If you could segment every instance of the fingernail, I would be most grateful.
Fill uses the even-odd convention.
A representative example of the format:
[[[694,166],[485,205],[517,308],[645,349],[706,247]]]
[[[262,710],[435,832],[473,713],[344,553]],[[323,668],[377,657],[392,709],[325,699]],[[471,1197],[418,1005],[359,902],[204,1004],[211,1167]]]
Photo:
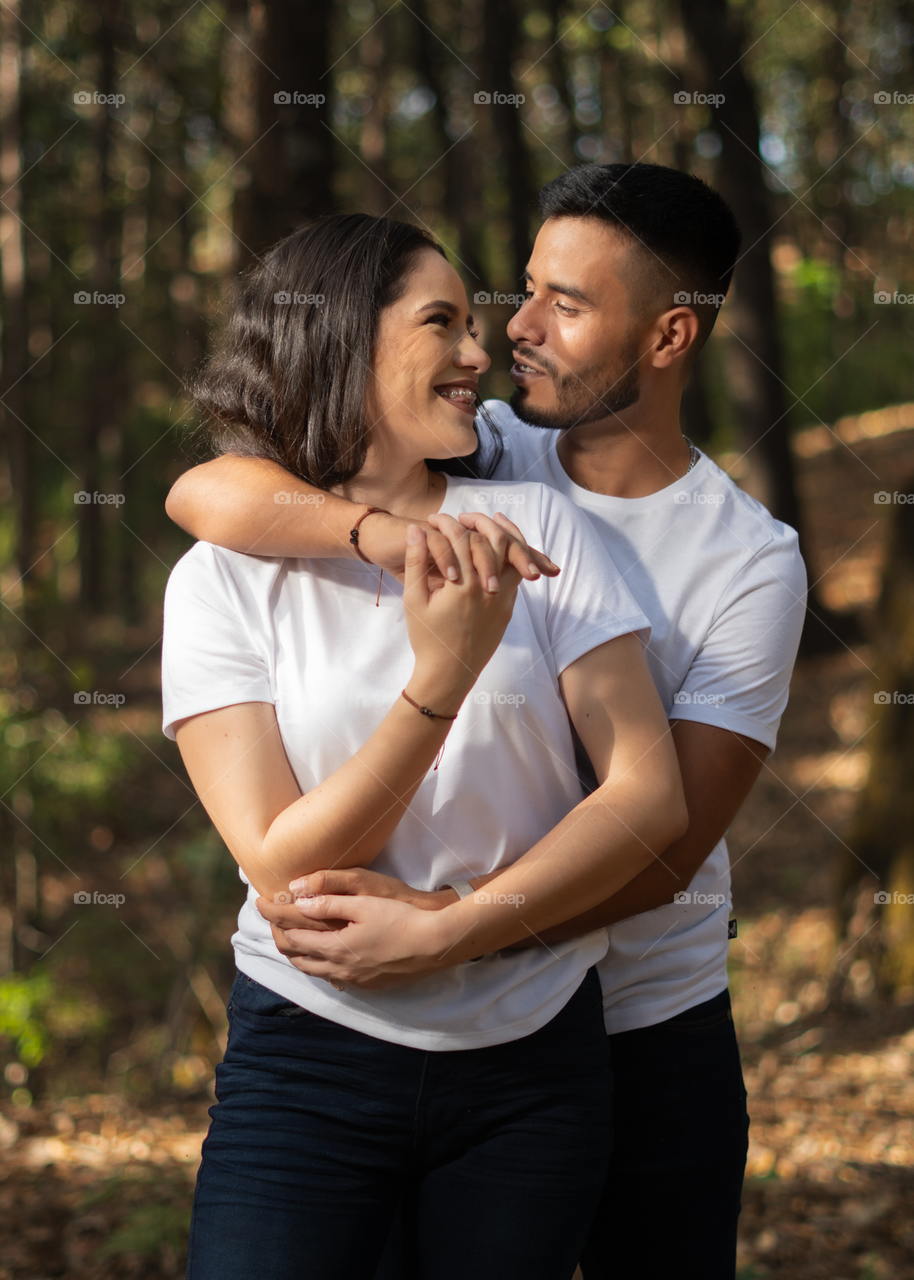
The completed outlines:
[[[499,580],[497,576],[493,575],[488,579],[487,588],[490,593],[497,593],[499,589]]]
[[[554,569],[559,569],[559,566],[553,562],[546,556],[546,560],[549,566]]]
[[[536,565],[531,562],[527,566],[527,571],[537,579],[540,575],[539,571]]]
[[[305,891],[307,887],[307,878],[302,877],[288,884],[290,891]]]
[[[448,566],[446,573],[447,578],[452,581],[454,581],[459,577],[458,570],[453,566]]]
[[[419,529],[415,526],[411,525],[408,526],[406,540],[408,544],[415,545],[419,540]]]

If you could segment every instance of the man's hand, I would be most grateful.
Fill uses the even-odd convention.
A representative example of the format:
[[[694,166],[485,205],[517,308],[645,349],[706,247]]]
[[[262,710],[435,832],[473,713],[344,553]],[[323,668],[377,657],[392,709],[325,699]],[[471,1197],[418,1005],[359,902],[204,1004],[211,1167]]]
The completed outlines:
[[[447,967],[450,947],[445,930],[438,926],[439,913],[422,909],[393,897],[321,895],[302,899],[301,915],[306,917],[311,928],[272,929],[278,948],[302,973],[362,989],[377,989],[406,982]],[[324,930],[313,927],[323,924]]]
[[[415,889],[399,879],[366,869],[353,868],[318,871],[290,883],[291,903],[277,903],[261,897],[256,900],[259,913],[269,922],[278,950],[294,962],[295,957],[308,954],[307,932],[344,928],[347,921],[322,918],[311,914],[310,909],[298,907],[298,903],[312,897],[337,896],[363,896],[397,900],[423,910],[439,910],[459,899],[452,889],[428,892]]]
[[[494,519],[479,513],[461,513],[460,523],[469,539],[472,559],[480,580],[489,592],[497,592],[502,571],[510,565],[526,580],[536,580],[542,575],[555,576],[561,571],[545,554],[528,546],[519,529],[498,512]],[[426,534],[430,560],[435,564],[429,585],[441,585],[445,578],[456,579],[460,570],[452,543],[442,530],[447,526],[456,526],[451,517],[437,513],[424,522],[376,513],[364,521],[359,530],[359,546],[369,560],[402,582],[405,567],[406,533],[409,524],[417,524]]]

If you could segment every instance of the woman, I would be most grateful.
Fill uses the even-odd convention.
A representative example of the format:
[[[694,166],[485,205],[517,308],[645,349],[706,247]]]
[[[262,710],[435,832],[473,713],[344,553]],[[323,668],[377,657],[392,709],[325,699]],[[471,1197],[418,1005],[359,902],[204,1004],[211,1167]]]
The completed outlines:
[[[462,284],[437,245],[414,226],[354,215],[324,219],[281,242],[248,278],[232,317],[226,348],[204,374],[197,396],[230,448],[278,461],[317,486],[365,504],[351,539],[379,508],[412,520],[403,589],[360,559],[281,561],[199,544],[174,568],[166,598],[163,686],[166,731],[175,736],[197,791],[250,886],[233,942],[239,973],[230,996],[230,1033],[196,1191],[187,1271],[194,1280],[371,1277],[404,1187],[417,1217],[409,1234],[421,1275],[475,1280],[570,1277],[603,1180],[609,1116],[609,1067],[595,964],[607,945],[603,931],[553,947],[499,950],[610,896],[682,832],[686,815],[668,728],[641,651],[646,621],[609,565],[600,569],[601,596],[589,589],[593,561],[606,556],[587,522],[562,496],[536,484],[494,486],[429,468],[426,458],[451,466],[477,451],[472,397],[489,361],[476,342]],[[488,890],[435,913],[390,903],[389,929],[421,921],[421,951],[437,958],[438,972],[381,989],[323,980],[323,960],[288,962],[254,904],[258,895],[283,901],[299,878],[318,869],[368,865],[426,888],[498,871]],[[562,576],[525,581],[509,566],[497,591],[481,586],[470,539],[456,517],[484,493],[522,511],[527,533],[560,554]],[[429,577],[427,526],[450,541],[459,568],[454,579],[435,584]],[[601,787],[582,800],[569,718],[594,764]]]

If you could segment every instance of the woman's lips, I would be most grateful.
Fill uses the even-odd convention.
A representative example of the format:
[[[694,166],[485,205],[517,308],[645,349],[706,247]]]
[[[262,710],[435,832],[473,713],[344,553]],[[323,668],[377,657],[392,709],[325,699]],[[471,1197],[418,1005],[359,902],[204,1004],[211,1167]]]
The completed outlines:
[[[475,388],[460,385],[456,386],[446,386],[436,387],[435,392],[446,402],[470,416],[475,416],[476,410],[476,392]]]

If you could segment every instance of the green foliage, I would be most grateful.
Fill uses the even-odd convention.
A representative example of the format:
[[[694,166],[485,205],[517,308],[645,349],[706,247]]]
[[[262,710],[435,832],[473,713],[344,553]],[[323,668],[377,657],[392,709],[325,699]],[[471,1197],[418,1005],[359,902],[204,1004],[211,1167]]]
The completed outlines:
[[[51,982],[47,974],[42,974],[27,978],[20,974],[13,974],[0,977],[0,1036],[14,1041],[19,1058],[28,1067],[38,1066],[44,1057],[50,1042],[49,1032],[41,1013],[50,998]]]
[[[26,975],[14,973],[0,977],[0,1036],[14,1042],[19,1060],[30,1068],[41,1065],[54,1041],[74,1039],[104,1030],[107,1020],[105,1012],[92,998],[55,981],[46,971]]]

